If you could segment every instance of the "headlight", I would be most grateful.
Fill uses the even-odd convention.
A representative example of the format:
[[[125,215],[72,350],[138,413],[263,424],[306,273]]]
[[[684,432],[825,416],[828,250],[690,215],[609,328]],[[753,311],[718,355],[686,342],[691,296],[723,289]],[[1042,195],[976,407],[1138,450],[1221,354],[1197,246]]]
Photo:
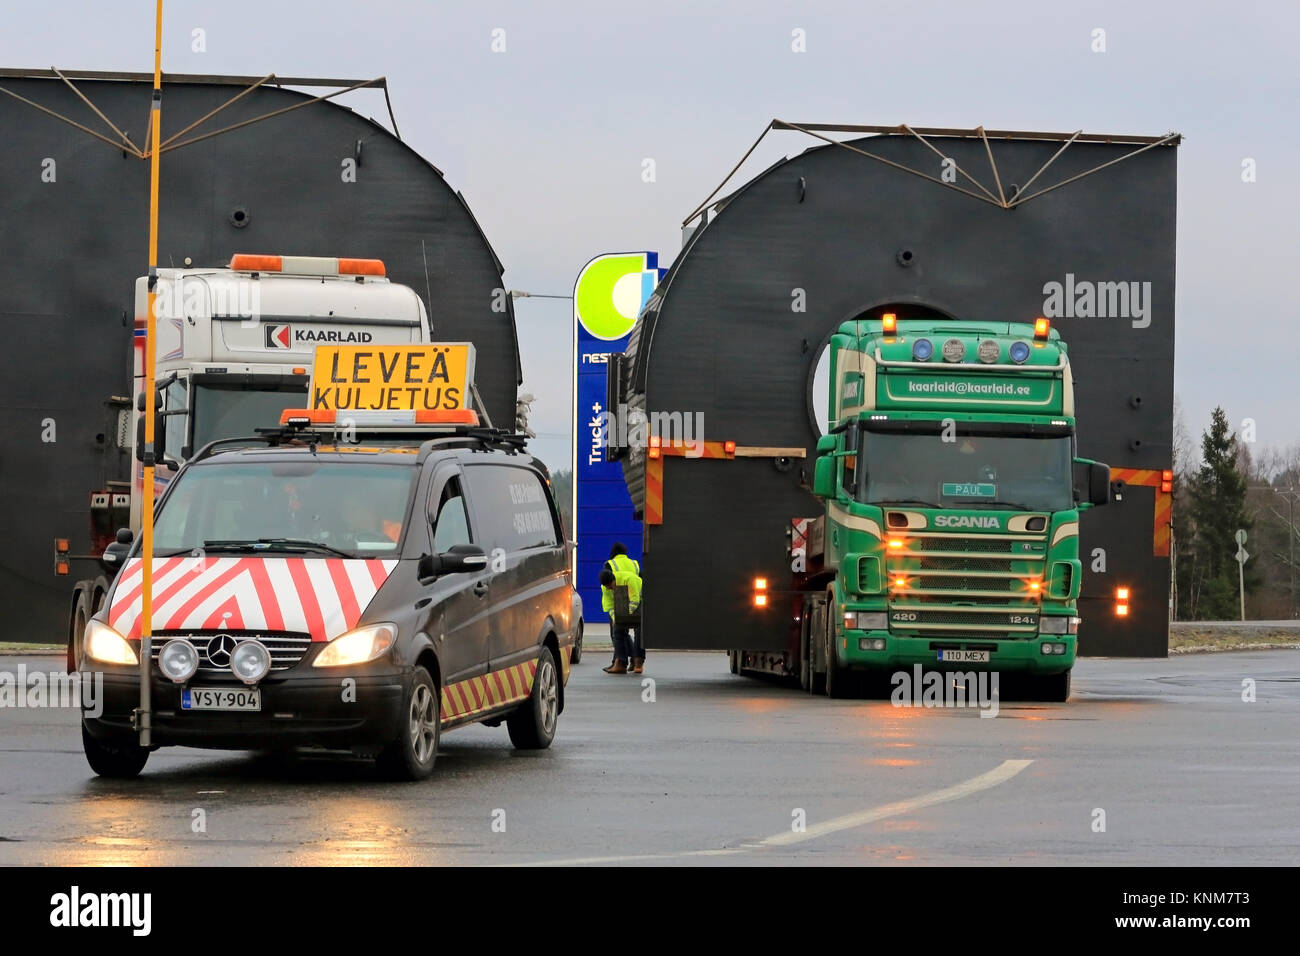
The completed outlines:
[[[124,665],[137,665],[139,660],[135,650],[121,634],[106,624],[92,620],[87,624],[83,641],[84,652],[89,658],[104,663]]]
[[[271,661],[269,652],[264,645],[257,641],[247,640],[237,644],[231,654],[230,668],[235,675],[248,685],[256,684],[270,671]]]
[[[1061,617],[1045,616],[1040,618],[1038,631],[1042,634],[1077,634],[1080,617]]]
[[[887,628],[886,614],[882,612],[846,611],[844,615],[844,624],[847,629],[874,630],[882,630]]]
[[[1013,342],[1009,349],[1009,354],[1011,358],[1015,363],[1020,364],[1024,363],[1028,358],[1030,354],[1030,346],[1025,342],[1021,341]]]
[[[362,627],[335,638],[313,661],[313,667],[329,667],[360,664],[374,660],[389,650],[396,641],[397,628],[389,622]]]
[[[173,639],[164,644],[158,656],[158,665],[162,674],[174,682],[180,684],[187,682],[198,671],[199,657],[196,648],[186,639]]]
[[[934,350],[933,342],[925,338],[920,338],[915,341],[913,345],[913,358],[917,361],[927,361],[932,357]]]

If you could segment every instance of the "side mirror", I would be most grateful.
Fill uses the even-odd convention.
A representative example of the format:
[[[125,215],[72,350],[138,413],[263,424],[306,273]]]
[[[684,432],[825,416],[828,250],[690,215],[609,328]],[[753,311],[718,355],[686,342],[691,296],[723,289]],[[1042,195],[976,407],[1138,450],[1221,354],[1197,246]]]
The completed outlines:
[[[161,463],[163,455],[159,453],[165,440],[165,420],[162,407],[162,392],[158,391],[155,396],[154,413],[154,433],[155,463]],[[138,461],[143,461],[145,442],[145,425],[146,395],[142,392],[137,395],[136,408],[141,414],[137,417],[136,426],[135,456]]]
[[[487,566],[487,558],[482,548],[472,544],[463,544],[454,546],[446,552],[437,555],[421,554],[417,568],[417,578],[422,582],[426,582],[442,574],[458,573],[481,570]]]
[[[818,457],[815,463],[813,490],[814,494],[821,498],[830,499],[836,497],[835,474],[836,459],[833,455],[828,453]]]
[[[1102,463],[1092,462],[1089,468],[1088,481],[1089,495],[1088,499],[1091,504],[1099,506],[1108,504],[1110,499],[1110,470],[1108,465]]]
[[[1074,459],[1075,471],[1075,499],[1084,507],[1107,505],[1110,499],[1110,470],[1108,465],[1086,459]],[[1086,491],[1086,495],[1081,493],[1080,484]]]
[[[487,565],[487,556],[480,546],[472,544],[460,544],[437,556],[441,573],[457,573],[483,570]]]
[[[101,561],[108,567],[113,568],[119,567],[123,564],[131,549],[133,541],[133,534],[129,528],[119,528],[116,534],[114,542],[108,545],[101,557]]]
[[[168,415],[187,414],[183,411],[163,411],[164,392],[160,388],[155,395],[154,436],[155,464],[177,470],[180,464],[166,459],[166,421]],[[140,392],[137,396],[137,410],[141,413],[136,420],[136,432],[135,453],[137,461],[143,461],[145,441],[145,394]],[[182,448],[182,457],[188,457],[186,450]]]

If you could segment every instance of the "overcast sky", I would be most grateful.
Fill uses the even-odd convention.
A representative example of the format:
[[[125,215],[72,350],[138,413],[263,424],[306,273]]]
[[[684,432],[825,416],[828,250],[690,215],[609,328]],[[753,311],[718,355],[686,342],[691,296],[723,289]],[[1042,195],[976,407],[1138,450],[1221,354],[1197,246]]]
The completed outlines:
[[[1261,446],[1300,443],[1297,311],[1291,283],[1300,281],[1300,132],[1298,128],[1300,3],[1050,2],[779,3],[749,0],[640,3],[482,2],[167,0],[164,27],[164,71],[388,78],[401,136],[462,190],[504,264],[511,289],[568,295],[579,267],[598,252],[654,249],[666,266],[680,247],[679,222],[713,189],[771,118],[806,121],[1139,133],[1181,132],[1178,227],[1177,392],[1194,436],[1206,427],[1212,407],[1222,403],[1234,425],[1253,417]],[[152,68],[153,0],[48,0],[41,4],[6,4],[0,65],[148,71]],[[535,450],[556,467],[569,462],[570,306],[565,301],[526,299],[516,303],[527,391],[534,392]],[[740,182],[809,142],[789,133],[774,135],[743,171]],[[387,123],[381,93],[361,90],[344,102]],[[1255,159],[1257,182],[1242,183],[1242,162]],[[641,181],[643,159],[655,159],[656,182]],[[192,51],[193,29],[205,30],[206,53]],[[791,51],[794,30],[805,31],[806,53]],[[1105,30],[1105,52],[1092,52],[1096,28]],[[491,50],[497,29],[504,30],[505,52]]]

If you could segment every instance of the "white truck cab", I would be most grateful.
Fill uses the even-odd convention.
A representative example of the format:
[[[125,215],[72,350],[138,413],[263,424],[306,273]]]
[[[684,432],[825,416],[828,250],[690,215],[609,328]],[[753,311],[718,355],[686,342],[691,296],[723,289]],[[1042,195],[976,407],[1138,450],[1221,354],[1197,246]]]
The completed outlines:
[[[160,390],[164,422],[161,465],[156,469],[158,494],[170,480],[174,468],[212,440],[255,434],[253,429],[277,420],[281,409],[296,402],[285,393],[305,393],[315,347],[323,344],[386,345],[427,343],[431,338],[424,304],[412,288],[389,281],[381,260],[269,255],[236,254],[226,268],[166,268],[158,269],[155,379]],[[143,395],[148,277],[136,279],[133,397]],[[140,527],[143,469],[136,459],[132,485],[130,523],[132,531]]]
[[[321,344],[398,345],[429,343],[430,331],[424,304],[414,290],[389,280],[381,260],[238,254],[224,267],[158,269],[154,376],[162,397],[161,459],[155,470],[155,496],[160,499],[179,465],[218,438],[254,436],[255,429],[277,422],[283,408],[304,405],[315,348]],[[117,567],[106,559],[109,545],[138,533],[142,521],[143,467],[136,454],[143,393],[148,277],[136,279],[130,409],[122,409],[118,445],[129,452],[132,471],[130,483],[113,481],[90,493],[90,551],[100,558],[101,574],[73,582],[69,615],[67,665],[70,671],[80,665],[85,624],[101,607]]]

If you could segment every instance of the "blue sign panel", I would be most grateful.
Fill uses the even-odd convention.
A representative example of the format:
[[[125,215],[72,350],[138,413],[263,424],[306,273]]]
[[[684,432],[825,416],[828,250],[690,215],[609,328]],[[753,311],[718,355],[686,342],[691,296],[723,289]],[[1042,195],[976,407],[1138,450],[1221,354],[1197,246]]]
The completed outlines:
[[[666,270],[658,269],[656,252],[600,255],[588,263],[579,275],[574,292],[574,317],[576,361],[573,482],[574,494],[575,581],[582,598],[586,621],[604,622],[609,619],[601,607],[599,573],[615,542],[623,542],[632,558],[641,559],[642,523],[633,518],[633,507],[619,462],[605,462],[606,432],[618,423],[618,409],[606,408],[608,354],[623,352],[638,315]]]

